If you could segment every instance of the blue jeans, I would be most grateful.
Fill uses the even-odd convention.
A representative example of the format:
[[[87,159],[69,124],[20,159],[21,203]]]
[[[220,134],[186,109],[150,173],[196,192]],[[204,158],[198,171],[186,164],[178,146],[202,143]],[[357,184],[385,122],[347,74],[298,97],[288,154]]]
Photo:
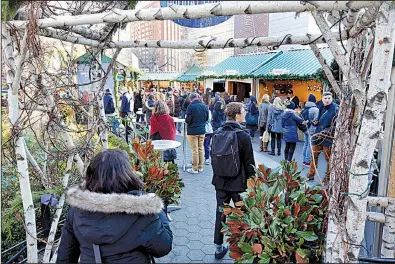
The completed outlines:
[[[210,150],[211,140],[212,134],[205,134],[204,143],[205,158],[206,160],[210,158]]]
[[[137,122],[139,122],[140,118],[142,123],[143,121],[144,123],[145,115],[143,114],[137,114],[136,121]]]
[[[311,151],[310,140],[310,136],[308,131],[307,130],[304,134],[304,138],[305,140],[303,148],[303,162],[308,163],[310,163],[311,159]]]

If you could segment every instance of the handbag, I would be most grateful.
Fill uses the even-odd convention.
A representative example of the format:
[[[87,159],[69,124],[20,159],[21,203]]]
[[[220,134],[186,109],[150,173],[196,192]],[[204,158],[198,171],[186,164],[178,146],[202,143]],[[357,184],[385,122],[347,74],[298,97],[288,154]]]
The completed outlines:
[[[269,142],[270,138],[269,133],[268,131],[265,131],[262,138],[263,142],[265,143]]]
[[[272,133],[273,125],[274,124],[269,124],[268,127],[268,132],[271,133]]]
[[[297,125],[298,129],[302,131],[302,132],[306,132],[307,130],[307,125],[306,125],[302,123],[298,124]]]
[[[249,111],[246,115],[246,119],[245,117],[247,125],[257,125],[258,123],[258,114],[254,115],[252,115]]]

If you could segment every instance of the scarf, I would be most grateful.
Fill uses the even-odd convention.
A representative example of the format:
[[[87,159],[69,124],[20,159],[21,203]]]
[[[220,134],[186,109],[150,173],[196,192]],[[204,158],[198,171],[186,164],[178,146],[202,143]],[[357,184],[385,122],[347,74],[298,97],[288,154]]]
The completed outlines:
[[[159,132],[159,133],[162,138],[162,139],[169,140],[175,140],[176,131],[174,123],[174,119],[169,115],[168,114],[160,115],[159,116],[154,114],[151,118],[150,123],[151,126],[150,131],[150,136],[151,136],[157,132]]]

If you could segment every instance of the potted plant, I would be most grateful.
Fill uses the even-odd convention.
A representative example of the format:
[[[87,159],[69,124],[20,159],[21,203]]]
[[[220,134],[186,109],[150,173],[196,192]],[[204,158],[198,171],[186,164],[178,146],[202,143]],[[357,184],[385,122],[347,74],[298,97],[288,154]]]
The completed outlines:
[[[222,209],[227,218],[222,230],[225,234],[229,236],[228,241],[230,245],[230,256],[238,263],[244,262],[261,263],[293,262],[304,263],[310,261],[319,263],[323,249],[324,236],[323,223],[325,218],[328,201],[325,191],[318,186],[310,187],[306,184],[306,180],[297,170],[296,162],[283,162],[281,167],[275,170],[259,165],[256,169],[256,175],[247,181],[247,191],[241,194],[242,200],[233,207],[228,204],[224,205]]]
[[[164,200],[166,208],[170,204],[178,204],[178,199],[180,198],[181,190],[184,186],[184,184],[179,176],[177,164],[170,163],[161,161],[161,157],[159,152],[154,150],[151,140],[148,140],[143,143],[137,138],[132,140],[132,153],[130,153],[131,165],[144,182],[145,184],[145,191],[155,193]]]

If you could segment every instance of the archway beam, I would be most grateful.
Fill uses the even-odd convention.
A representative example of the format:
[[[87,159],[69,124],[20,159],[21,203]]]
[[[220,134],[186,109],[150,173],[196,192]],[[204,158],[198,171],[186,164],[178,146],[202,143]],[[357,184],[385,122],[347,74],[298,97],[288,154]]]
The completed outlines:
[[[246,14],[278,13],[279,12],[302,12],[316,10],[323,11],[346,10],[358,10],[367,7],[379,6],[382,1],[304,1],[251,1],[247,2],[237,1],[231,1],[227,2],[211,3],[206,4],[189,6],[173,5],[161,8],[152,8],[136,10],[123,10],[115,8],[108,12],[93,14],[73,16],[53,16],[49,18],[41,19],[37,20],[37,26],[40,28],[70,26],[106,23],[112,22],[112,23],[140,21],[166,20],[175,19],[189,19]],[[24,29],[29,21],[9,21],[10,24],[19,29]]]
[[[124,48],[137,48],[141,47],[148,48],[160,48],[183,49],[197,49],[201,50],[208,49],[218,49],[253,46],[276,46],[290,44],[305,44],[307,45],[313,42],[317,44],[322,43],[326,43],[321,35],[314,35],[308,36],[304,35],[294,36],[290,35],[277,37],[267,37],[241,38],[226,40],[228,39],[220,40],[208,38],[199,40],[181,41],[155,40],[142,40],[126,41],[101,43],[98,41],[76,36],[64,31],[49,29],[43,29],[38,32],[39,35],[77,44],[86,45],[103,49]],[[343,40],[347,39],[347,33],[343,30],[341,37]],[[340,35],[336,34],[335,38],[339,41],[340,39]]]

